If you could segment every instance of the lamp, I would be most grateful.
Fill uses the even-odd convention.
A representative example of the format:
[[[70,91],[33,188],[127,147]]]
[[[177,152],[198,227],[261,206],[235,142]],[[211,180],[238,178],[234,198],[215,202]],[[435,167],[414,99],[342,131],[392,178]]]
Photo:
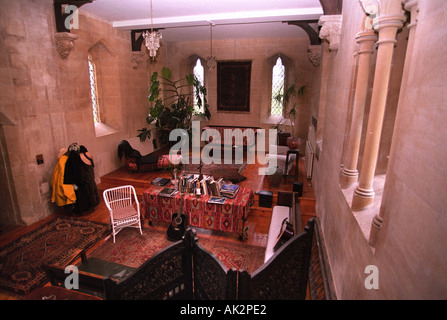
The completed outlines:
[[[145,40],[145,44],[149,52],[150,57],[155,58],[157,50],[160,46],[160,39],[162,39],[162,34],[153,30],[152,6],[152,0],[150,1],[151,7],[151,32],[145,31],[143,33],[143,37]]]
[[[207,62],[207,66],[210,72],[212,72],[216,64],[216,62],[215,58],[212,54],[212,32],[213,24],[214,23],[210,22],[210,56],[208,56],[206,60]]]

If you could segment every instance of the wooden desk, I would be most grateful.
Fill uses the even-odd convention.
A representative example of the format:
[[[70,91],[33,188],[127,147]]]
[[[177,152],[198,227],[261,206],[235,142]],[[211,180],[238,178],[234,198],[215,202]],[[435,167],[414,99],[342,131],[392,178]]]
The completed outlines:
[[[72,290],[56,286],[45,286],[34,290],[25,296],[22,300],[102,300],[101,298]]]

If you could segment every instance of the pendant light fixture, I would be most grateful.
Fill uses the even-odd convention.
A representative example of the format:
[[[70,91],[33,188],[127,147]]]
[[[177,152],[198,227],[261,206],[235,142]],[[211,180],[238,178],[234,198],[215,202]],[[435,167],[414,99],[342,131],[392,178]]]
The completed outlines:
[[[214,70],[216,63],[215,55],[214,57],[212,54],[212,34],[213,24],[210,20],[210,56],[208,56],[206,60],[207,62],[207,66],[209,71],[211,72]]]
[[[162,39],[162,34],[153,30],[153,26],[152,5],[152,0],[150,0],[151,12],[151,32],[145,31],[143,33],[143,37],[145,40],[145,44],[147,48],[149,50],[149,54],[154,60],[158,49],[160,46],[160,39]]]

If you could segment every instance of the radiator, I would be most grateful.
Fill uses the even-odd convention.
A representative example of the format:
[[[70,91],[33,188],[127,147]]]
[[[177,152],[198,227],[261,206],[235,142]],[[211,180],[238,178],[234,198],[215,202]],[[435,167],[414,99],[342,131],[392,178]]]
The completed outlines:
[[[306,175],[308,179],[312,178],[312,172],[313,166],[314,154],[312,146],[310,142],[311,141],[306,141],[305,158],[305,165]]]

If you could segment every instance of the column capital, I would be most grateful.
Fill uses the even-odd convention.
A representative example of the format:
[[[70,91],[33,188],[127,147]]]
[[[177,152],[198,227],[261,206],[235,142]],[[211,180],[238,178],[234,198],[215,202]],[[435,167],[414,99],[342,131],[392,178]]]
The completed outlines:
[[[377,41],[378,37],[376,33],[373,29],[369,29],[369,30],[358,32],[356,35],[356,42],[360,44],[359,51],[358,49],[358,54],[368,53],[372,54],[373,52],[373,47],[375,42]]]
[[[410,12],[411,14],[411,21],[409,25],[408,24],[408,28],[411,28],[417,25],[419,12],[418,0],[403,0],[402,2],[404,5],[405,10]]]
[[[314,66],[314,67],[318,67],[320,65],[321,55],[321,45],[312,45],[308,46],[308,57],[310,61]]]
[[[388,15],[379,15],[378,17],[374,18],[373,23],[374,29],[379,30],[379,31],[386,28],[393,28],[398,29],[402,28],[403,25],[406,20],[406,16],[403,14],[392,14]]]
[[[390,15],[383,15],[376,18],[373,21],[374,28],[379,31],[379,39],[376,44],[380,45],[386,43],[392,43],[393,45],[397,42],[396,37],[397,31],[402,28],[404,23],[406,20],[406,16],[403,14],[394,14]]]
[[[58,52],[62,59],[66,59],[69,55],[71,51],[74,46],[74,41],[78,39],[78,37],[76,34],[72,34],[68,32],[58,32],[54,34],[56,44],[56,48]]]
[[[133,69],[138,69],[143,62],[147,61],[149,57],[145,52],[137,51],[132,51],[131,54],[131,64]]]
[[[375,31],[371,29],[369,30],[361,31],[356,34],[355,39],[356,37],[356,42],[359,43],[365,41],[376,41],[377,39],[377,35]]]
[[[326,39],[329,43],[329,49],[332,51],[337,51],[339,47],[341,33],[342,25],[342,15],[324,15],[320,17],[318,24],[322,27],[320,31],[319,35],[321,39]]]

